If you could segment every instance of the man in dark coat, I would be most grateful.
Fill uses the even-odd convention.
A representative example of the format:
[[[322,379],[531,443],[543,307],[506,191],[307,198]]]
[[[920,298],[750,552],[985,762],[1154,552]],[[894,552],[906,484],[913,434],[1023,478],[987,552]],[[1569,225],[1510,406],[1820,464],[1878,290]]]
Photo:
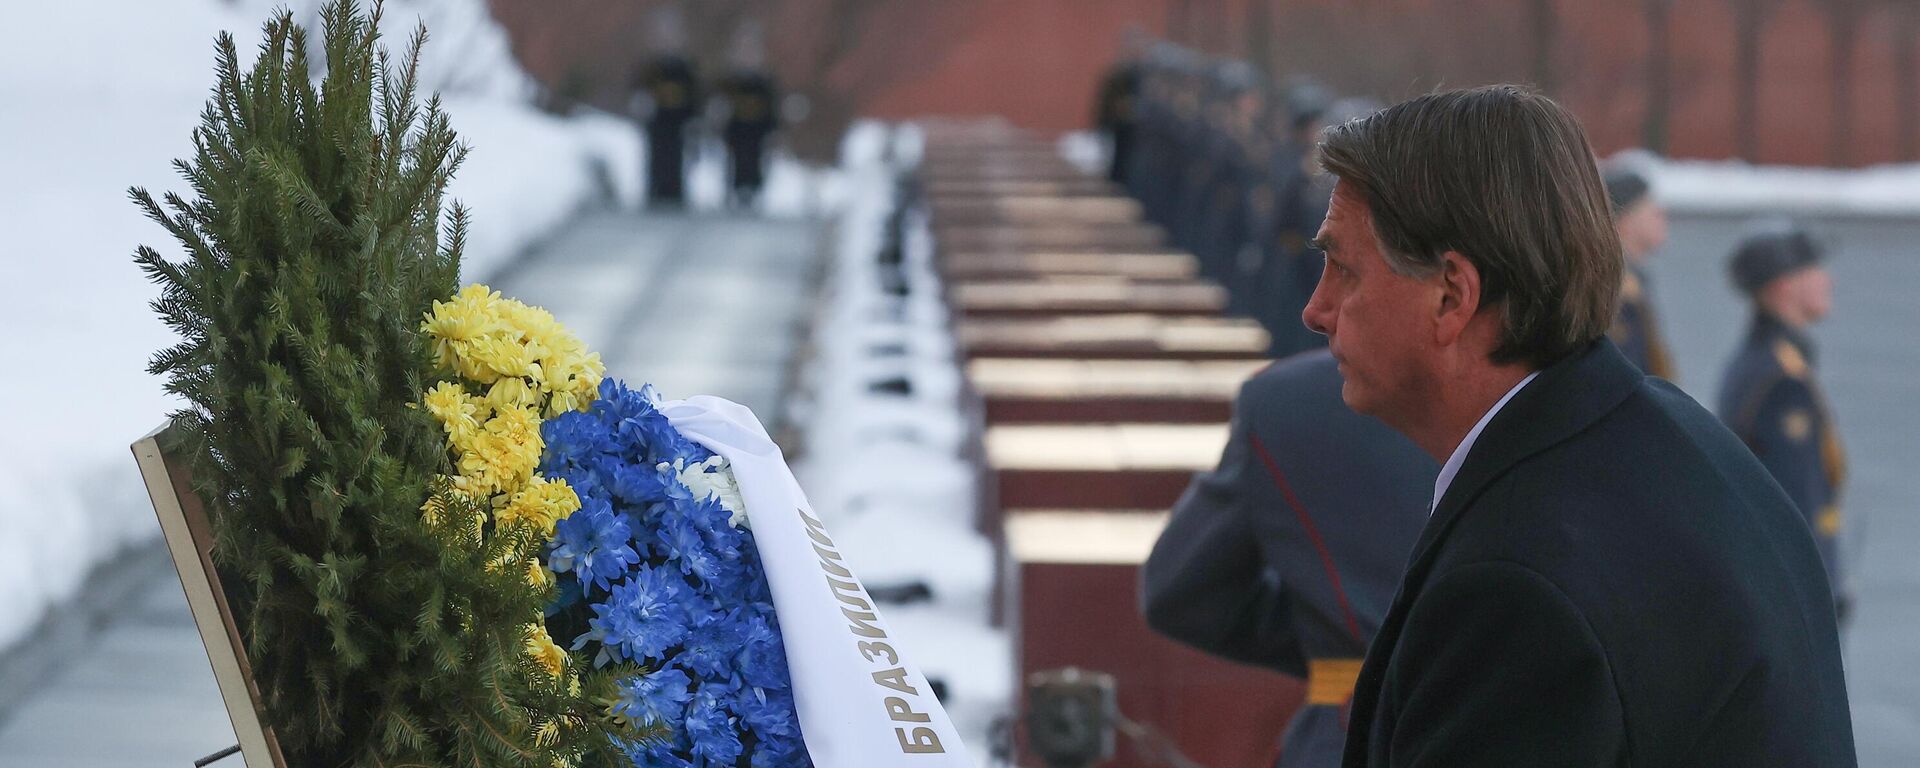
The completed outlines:
[[[1307,702],[1286,729],[1280,768],[1337,766],[1345,740],[1345,712],[1368,640],[1378,628],[1422,524],[1436,463],[1410,442],[1375,419],[1354,413],[1340,401],[1341,380],[1332,356],[1323,350],[1283,359],[1250,379],[1238,393],[1230,439],[1217,469],[1198,475],[1177,504],[1142,573],[1143,612],[1154,630],[1209,653],[1309,680]]]
[[[635,84],[641,90],[649,109],[645,123],[648,151],[647,198],[650,203],[677,206],[685,205],[685,153],[687,125],[699,114],[702,100],[691,61],[676,53],[657,56],[636,73]]]
[[[1573,115],[1542,95],[1512,85],[1426,95],[1325,132],[1320,162],[1339,179],[1317,242],[1328,262],[1303,319],[1329,338],[1348,406],[1386,422],[1442,463],[1431,514],[1357,681],[1345,758],[1347,766],[1854,766],[1856,762],[1833,601],[1818,550],[1798,510],[1739,439],[1677,388],[1637,371],[1605,336],[1617,301],[1622,262],[1593,152]]]
[[[779,128],[778,93],[771,75],[760,69],[740,69],[722,81],[720,90],[728,108],[722,135],[727,148],[730,170],[730,202],[737,207],[752,207],[764,184],[767,160],[765,149],[770,137]]]
[[[1727,367],[1719,400],[1719,413],[1730,429],[1746,443],[1792,500],[1812,530],[1824,560],[1843,622],[1852,603],[1843,579],[1836,544],[1843,525],[1838,499],[1845,475],[1845,458],[1827,402],[1816,377],[1817,354],[1805,330],[1826,316],[1831,306],[1831,280],[1821,264],[1822,252],[1804,230],[1790,224],[1772,223],[1746,237],[1735,249],[1729,264],[1735,286],[1752,301],[1754,312],[1749,331]]]
[[[1624,355],[1646,374],[1677,382],[1677,374],[1657,317],[1652,284],[1647,269],[1651,257],[1667,240],[1667,223],[1664,211],[1651,194],[1651,185],[1643,175],[1616,162],[1605,167],[1604,180],[1613,212],[1614,227],[1620,241],[1625,263],[1619,309],[1609,334]]]

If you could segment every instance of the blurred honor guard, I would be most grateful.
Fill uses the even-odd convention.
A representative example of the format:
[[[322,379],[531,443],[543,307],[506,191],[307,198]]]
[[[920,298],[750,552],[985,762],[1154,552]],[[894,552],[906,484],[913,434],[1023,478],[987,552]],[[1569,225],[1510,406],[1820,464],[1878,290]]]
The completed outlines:
[[[1658,323],[1647,267],[1651,254],[1666,242],[1667,223],[1664,211],[1652,197],[1647,179],[1639,173],[1616,163],[1606,168],[1603,180],[1612,206],[1614,227],[1619,237],[1625,259],[1619,309],[1609,334],[1624,355],[1645,373],[1671,381],[1678,378]]]
[[[685,204],[685,161],[686,127],[700,112],[700,96],[692,62],[678,52],[684,37],[678,16],[663,8],[655,18],[655,49],[663,52],[641,67],[634,80],[643,106],[648,149],[647,198],[650,204],[681,206]]]
[[[1192,247],[1205,269],[1239,299],[1232,302],[1237,308],[1248,303],[1245,289],[1249,281],[1241,276],[1238,257],[1248,238],[1250,191],[1264,173],[1263,163],[1250,162],[1249,153],[1263,108],[1261,83],[1257,71],[1242,61],[1230,61],[1216,67],[1211,74],[1213,97],[1204,163],[1206,170],[1191,214],[1195,225]]]
[[[758,25],[744,27],[735,51],[735,72],[722,81],[720,90],[727,107],[727,117],[722,130],[730,165],[730,204],[736,207],[752,207],[764,184],[766,172],[766,146],[771,136],[779,127],[778,94],[774,79],[765,71]]]
[[[1143,571],[1143,610],[1154,630],[1212,654],[1308,679],[1308,700],[1287,729],[1279,766],[1337,766],[1345,739],[1345,713],[1364,652],[1386,612],[1414,542],[1427,519],[1427,502],[1439,465],[1414,444],[1375,419],[1355,414],[1341,400],[1342,380],[1331,353],[1316,350],[1282,360],[1246,382],[1237,398],[1230,439],[1217,470],[1199,475],[1178,502]]]
[[[1124,185],[1128,183],[1128,169],[1133,151],[1142,89],[1143,73],[1139,59],[1144,47],[1144,35],[1139,28],[1129,26],[1123,38],[1123,59],[1115,64],[1104,77],[1096,102],[1095,121],[1097,129],[1109,139],[1110,151],[1109,177],[1114,183]]]
[[[1786,222],[1768,222],[1737,245],[1729,264],[1734,285],[1752,300],[1754,311],[1751,327],[1732,360],[1723,381],[1718,410],[1723,420],[1749,446],[1806,517],[1824,561],[1842,620],[1849,613],[1851,594],[1844,587],[1835,544],[1843,523],[1838,501],[1845,474],[1845,457],[1824,395],[1816,379],[1816,353],[1805,330],[1828,314],[1831,304],[1831,280],[1822,265],[1822,250],[1803,229]]]
[[[1309,81],[1296,82],[1287,97],[1291,136],[1272,162],[1275,208],[1272,228],[1265,234],[1265,260],[1255,284],[1264,292],[1257,316],[1272,338],[1271,355],[1279,357],[1326,346],[1326,338],[1303,325],[1299,319],[1318,282],[1323,263],[1321,255],[1307,246],[1327,212],[1335,179],[1318,169],[1318,135],[1328,127],[1378,111],[1383,105],[1366,98],[1347,98],[1329,102],[1319,84]]]

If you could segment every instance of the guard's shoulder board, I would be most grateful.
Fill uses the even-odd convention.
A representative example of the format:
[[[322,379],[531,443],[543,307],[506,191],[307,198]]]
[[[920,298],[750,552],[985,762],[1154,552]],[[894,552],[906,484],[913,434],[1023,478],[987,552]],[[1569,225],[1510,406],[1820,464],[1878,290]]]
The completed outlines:
[[[1640,280],[1631,270],[1623,271],[1623,279],[1620,294],[1622,303],[1631,303],[1638,302],[1642,295],[1642,288]]]
[[[1775,342],[1773,350],[1774,356],[1784,373],[1790,377],[1798,379],[1804,379],[1808,372],[1809,367],[1805,358],[1798,348],[1784,338]]]

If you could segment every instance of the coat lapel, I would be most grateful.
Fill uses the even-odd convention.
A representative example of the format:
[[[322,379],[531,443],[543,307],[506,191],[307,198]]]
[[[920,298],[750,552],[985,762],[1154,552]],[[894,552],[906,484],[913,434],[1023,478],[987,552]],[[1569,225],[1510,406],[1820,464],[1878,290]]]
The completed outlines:
[[[1416,544],[1409,571],[1418,570],[1466,507],[1488,486],[1516,464],[1583,431],[1627,398],[1645,377],[1604,337],[1584,351],[1548,368],[1517,394],[1487,425],[1469,453]]]

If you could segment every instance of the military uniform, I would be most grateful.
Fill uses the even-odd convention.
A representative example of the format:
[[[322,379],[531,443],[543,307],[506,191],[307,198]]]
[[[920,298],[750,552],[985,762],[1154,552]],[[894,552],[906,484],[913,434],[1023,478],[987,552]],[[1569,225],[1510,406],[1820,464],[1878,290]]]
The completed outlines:
[[[1644,373],[1671,381],[1677,381],[1677,373],[1660,330],[1655,310],[1651,284],[1645,269],[1638,264],[1647,254],[1626,254],[1628,258],[1622,277],[1619,305],[1609,335],[1624,356]],[[1641,207],[1656,205],[1650,198],[1651,184],[1643,174],[1619,162],[1612,162],[1603,167],[1603,180],[1618,229],[1625,217],[1639,216]],[[1623,249],[1628,238],[1621,234]]]
[[[766,162],[765,148],[769,138],[779,127],[777,87],[770,75],[756,70],[741,70],[722,82],[720,91],[728,106],[728,116],[722,132],[728,153],[730,169],[730,188],[735,204],[750,206],[764,185]]]
[[[667,54],[656,59],[640,70],[635,82],[646,94],[653,106],[646,122],[648,151],[647,196],[650,202],[678,205],[685,203],[685,126],[696,117],[700,108],[700,96],[692,65],[686,58]]]
[[[1331,355],[1321,350],[1280,361],[1245,383],[1236,402],[1230,440],[1217,469],[1197,476],[1175,507],[1142,572],[1143,611],[1154,630],[1214,655],[1308,679],[1307,702],[1286,729],[1280,767],[1336,766],[1345,738],[1345,713],[1361,658],[1386,611],[1412,547],[1425,522],[1437,464],[1416,446],[1378,421],[1353,413],[1341,400],[1342,381]]]
[[[1624,271],[1618,312],[1609,334],[1625,357],[1647,374],[1672,381],[1676,379],[1676,372],[1669,351],[1660,331],[1648,277],[1642,269],[1630,266]]]
[[[1128,181],[1129,161],[1133,152],[1142,77],[1140,65],[1129,60],[1116,65],[1103,80],[1096,104],[1096,127],[1110,138],[1112,151],[1108,173],[1110,180],[1124,186]]]
[[[1275,180],[1275,207],[1273,231],[1262,272],[1257,282],[1266,294],[1256,317],[1271,335],[1270,354],[1279,357],[1326,346],[1326,338],[1306,327],[1301,316],[1318,282],[1323,259],[1307,246],[1325,218],[1334,181],[1330,175],[1311,172],[1306,148],[1295,145],[1282,148],[1274,158],[1272,176]]]
[[[1837,544],[1844,523],[1838,499],[1847,473],[1844,453],[1825,397],[1815,375],[1817,360],[1811,339],[1763,307],[1759,297],[1774,280],[1817,265],[1823,256],[1809,235],[1796,227],[1773,224],[1741,240],[1730,262],[1730,273],[1737,288],[1755,299],[1756,312],[1747,335],[1726,369],[1719,400],[1719,416],[1760,460],[1804,516],[1818,546],[1843,622],[1852,604],[1844,582]]]
[[[1235,61],[1219,66],[1213,74],[1215,108],[1211,138],[1204,161],[1208,171],[1198,204],[1193,249],[1207,270],[1207,276],[1229,289],[1229,311],[1242,312],[1248,305],[1239,257],[1248,240],[1250,191],[1265,170],[1248,158],[1261,105],[1261,85],[1258,73],[1244,63]]]
[[[1845,612],[1846,605],[1836,544],[1844,523],[1838,501],[1846,471],[1844,453],[1824,395],[1815,378],[1815,355],[1810,340],[1777,319],[1762,312],[1755,317],[1745,339],[1727,369],[1719,399],[1720,417],[1762,462],[1808,520],[1834,588],[1836,602]]]

